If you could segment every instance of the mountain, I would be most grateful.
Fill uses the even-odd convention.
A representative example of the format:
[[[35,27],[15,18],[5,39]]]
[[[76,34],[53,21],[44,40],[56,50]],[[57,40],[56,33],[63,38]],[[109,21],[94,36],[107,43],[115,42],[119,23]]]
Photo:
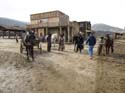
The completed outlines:
[[[111,26],[104,24],[100,23],[102,24],[95,24],[92,26],[92,30],[97,31],[104,31],[115,32],[119,32],[123,31],[123,29],[116,27]]]
[[[111,26],[104,24],[100,23],[102,24],[95,24],[92,26],[92,30],[95,31],[96,31],[96,35],[97,37],[104,36],[107,34],[114,35],[114,32],[124,32],[124,30],[120,28]]]
[[[29,23],[28,22],[24,22],[20,21],[7,18],[0,17],[0,25],[3,25],[14,26],[27,27],[25,26]]]

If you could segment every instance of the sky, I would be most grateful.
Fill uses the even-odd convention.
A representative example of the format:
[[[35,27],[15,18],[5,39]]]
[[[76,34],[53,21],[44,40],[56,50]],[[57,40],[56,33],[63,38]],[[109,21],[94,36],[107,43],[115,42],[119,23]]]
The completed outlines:
[[[123,28],[125,27],[125,0],[0,0],[0,17],[4,17],[14,19],[21,21],[30,22],[30,14],[40,13],[50,11],[59,10],[63,12],[68,15],[69,15],[71,21],[89,21],[93,24],[100,23],[104,23],[109,25],[118,27]]]

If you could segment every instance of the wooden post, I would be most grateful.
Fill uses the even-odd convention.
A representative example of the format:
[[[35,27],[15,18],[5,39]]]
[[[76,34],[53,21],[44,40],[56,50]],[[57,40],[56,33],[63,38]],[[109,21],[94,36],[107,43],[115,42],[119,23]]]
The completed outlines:
[[[66,43],[66,36],[67,38],[66,33],[66,29],[63,30],[65,41]]]
[[[14,38],[15,40],[16,36],[16,32],[14,30],[14,36],[15,34]]]
[[[3,30],[3,35],[2,35],[4,39],[4,34],[5,32]]]
[[[59,35],[63,34],[62,33],[62,28],[63,27],[59,26]]]
[[[68,24],[67,28],[68,34],[68,42],[70,42],[70,29]]]
[[[46,36],[48,33],[48,27],[46,27]]]
[[[10,31],[8,29],[8,37],[10,40]]]
[[[46,33],[46,28],[44,28],[44,34],[43,34],[45,37]]]
[[[2,35],[3,39],[4,37],[3,34],[4,36],[4,31],[2,31]]]

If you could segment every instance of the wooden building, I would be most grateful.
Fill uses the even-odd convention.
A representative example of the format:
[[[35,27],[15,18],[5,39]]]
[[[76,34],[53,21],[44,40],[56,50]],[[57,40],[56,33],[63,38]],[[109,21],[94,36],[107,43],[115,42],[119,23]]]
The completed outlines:
[[[90,35],[91,31],[91,25],[90,21],[81,21],[83,22],[78,22],[79,24],[79,31],[83,32],[84,33],[84,37],[88,37]]]
[[[125,38],[125,32],[114,32],[114,38],[117,39]]]
[[[56,33],[59,35],[62,33],[64,33],[65,37],[65,40],[68,41],[70,40],[70,30],[71,32],[70,28],[71,28],[69,20],[69,16],[59,11],[52,11],[50,12],[40,13],[36,14],[32,14],[30,15],[31,23],[31,24],[26,27],[30,29],[31,29],[36,32],[40,37],[41,33],[42,35],[46,35],[49,31],[51,34]]]
[[[19,36],[21,36],[21,33],[25,31],[25,28],[22,28],[18,26],[12,26],[0,25],[0,37],[7,38],[11,39],[9,38],[15,38],[16,34]]]
[[[74,34],[75,33],[81,31],[85,33],[85,36],[87,31],[91,31],[91,26],[90,22],[73,22],[75,21],[71,22],[70,23],[69,16],[60,11],[51,11],[49,12],[39,13],[35,14],[31,14],[30,17],[31,22],[30,25],[27,25],[27,28],[32,30],[36,32],[38,35],[39,36],[43,35],[47,35],[48,32],[52,33],[50,34],[57,33],[58,35],[58,36],[63,33],[65,37],[65,41],[68,42],[66,41],[70,42],[71,41]]]
[[[80,21],[82,22],[73,21],[72,24],[72,30],[73,34],[75,34],[79,32],[79,31],[83,33],[84,37],[88,37],[91,32],[91,25],[90,21]]]

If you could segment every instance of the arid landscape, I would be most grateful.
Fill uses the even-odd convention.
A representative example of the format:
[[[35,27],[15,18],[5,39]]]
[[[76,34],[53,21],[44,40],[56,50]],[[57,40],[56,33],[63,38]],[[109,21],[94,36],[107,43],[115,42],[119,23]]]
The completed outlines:
[[[4,39],[0,39],[0,93],[125,93],[125,44],[125,40],[116,40],[115,43],[115,50],[114,54],[110,54],[109,56],[96,56],[96,52],[94,55],[94,59],[90,60],[88,55],[87,52],[87,47],[86,45],[84,50],[81,54],[79,53],[75,53],[73,49],[73,45],[66,45],[66,49],[62,52],[57,50],[58,44],[56,47],[52,47],[52,49],[51,53],[46,52],[46,43],[42,44],[43,52],[40,54],[38,49],[35,49],[35,61],[28,61],[26,60],[25,51],[25,49],[22,55],[19,50],[20,45],[18,42],[17,44],[15,40]],[[97,47],[96,45],[95,50],[95,52]]]

